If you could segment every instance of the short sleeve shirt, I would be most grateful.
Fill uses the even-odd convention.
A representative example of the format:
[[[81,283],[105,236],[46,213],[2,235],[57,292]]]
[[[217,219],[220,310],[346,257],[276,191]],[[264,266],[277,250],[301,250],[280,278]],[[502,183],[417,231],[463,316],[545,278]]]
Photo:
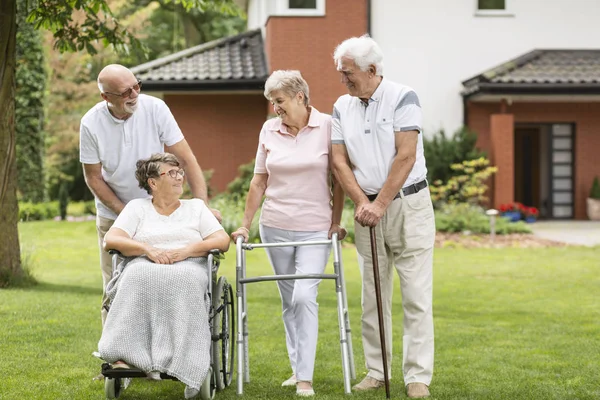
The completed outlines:
[[[329,164],[331,131],[331,117],[311,107],[311,112],[307,126],[301,129],[295,137],[289,133],[285,124],[277,117],[265,122],[260,134],[254,173],[268,174],[266,191],[260,219],[261,224],[275,228],[298,231],[326,231],[330,229],[332,218],[331,193],[329,184],[330,168]]]
[[[133,239],[163,249],[174,249],[183,247],[191,243],[201,241],[212,234],[223,229],[215,217],[202,200],[198,199],[180,200],[180,207],[168,216],[159,214],[154,207],[151,199],[134,199],[127,204],[112,226],[124,231]]]
[[[126,203],[136,198],[145,198],[150,197],[146,191],[138,187],[138,183],[135,177],[135,165],[138,160],[150,157],[154,153],[164,153],[164,145],[171,146],[184,139],[183,135],[167,105],[162,100],[148,95],[140,94],[138,98],[138,106],[135,112],[126,120],[121,120],[112,116],[105,101],[100,102],[85,114],[81,121],[80,128],[80,162],[84,164],[102,164],[102,176],[120,200]],[[113,220],[117,217],[115,213],[96,199],[96,207],[99,216]]]
[[[396,155],[395,134],[414,130],[419,131],[415,163],[408,177],[403,186],[408,186],[421,181],[426,178],[427,171],[425,163],[421,130],[422,122],[422,111],[417,94],[409,87],[388,80],[384,77],[367,104],[357,97],[346,95],[340,97],[335,103],[332,118],[332,144],[345,144],[354,174],[358,184],[366,194],[377,194],[383,186],[390,172],[393,161]]]

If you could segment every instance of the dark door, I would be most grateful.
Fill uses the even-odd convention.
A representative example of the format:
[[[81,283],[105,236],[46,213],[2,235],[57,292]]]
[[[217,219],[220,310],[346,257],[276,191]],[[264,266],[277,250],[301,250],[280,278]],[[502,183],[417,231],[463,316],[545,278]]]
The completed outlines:
[[[540,143],[541,131],[541,127],[516,127],[515,132],[514,171],[515,175],[514,184],[514,189],[515,201],[519,202],[530,207],[532,206],[540,209],[541,204],[540,197],[540,186],[541,178],[540,165],[541,147]]]

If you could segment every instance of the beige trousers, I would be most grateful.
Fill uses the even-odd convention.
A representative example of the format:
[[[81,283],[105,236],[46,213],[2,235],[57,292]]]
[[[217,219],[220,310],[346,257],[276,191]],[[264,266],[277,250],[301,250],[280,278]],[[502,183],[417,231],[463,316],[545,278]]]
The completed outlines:
[[[394,268],[399,275],[402,297],[402,305],[404,313],[403,328],[403,364],[404,384],[419,382],[429,385],[433,376],[434,353],[434,334],[432,308],[432,277],[433,252],[435,237],[435,220],[429,190],[425,188],[417,193],[394,200],[389,206],[379,224],[375,227],[377,242],[377,250],[386,340],[388,371],[391,379],[392,343],[392,311],[393,275]],[[369,376],[379,380],[384,379],[380,342],[378,317],[373,274],[369,227],[363,227],[355,222],[355,238],[359,264],[363,280],[362,291],[362,334],[364,353]]]
[[[98,236],[98,241],[100,252],[100,260],[103,282],[103,292],[101,312],[102,324],[103,326],[106,319],[108,311],[107,312],[108,301],[105,288],[112,277],[112,258],[110,254],[103,249],[104,236],[112,226],[115,220],[113,220],[97,216],[96,221]]]

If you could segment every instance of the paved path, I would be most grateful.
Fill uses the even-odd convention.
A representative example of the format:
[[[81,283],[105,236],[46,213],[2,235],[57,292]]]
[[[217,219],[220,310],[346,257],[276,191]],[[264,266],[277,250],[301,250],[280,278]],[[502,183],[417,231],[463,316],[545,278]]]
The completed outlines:
[[[553,240],[575,245],[594,246],[600,246],[600,221],[575,221],[539,221],[530,225],[535,235],[545,239]]]

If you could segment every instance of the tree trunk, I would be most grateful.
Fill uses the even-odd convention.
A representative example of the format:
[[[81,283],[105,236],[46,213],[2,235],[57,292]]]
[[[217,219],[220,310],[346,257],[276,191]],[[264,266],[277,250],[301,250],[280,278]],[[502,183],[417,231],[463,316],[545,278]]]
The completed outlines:
[[[16,83],[15,79],[16,41],[16,0],[0,0],[0,7],[0,233],[0,287],[6,286],[15,279],[23,275],[20,259],[20,251],[18,233],[18,204],[16,194],[16,152],[15,129],[15,97]]]

